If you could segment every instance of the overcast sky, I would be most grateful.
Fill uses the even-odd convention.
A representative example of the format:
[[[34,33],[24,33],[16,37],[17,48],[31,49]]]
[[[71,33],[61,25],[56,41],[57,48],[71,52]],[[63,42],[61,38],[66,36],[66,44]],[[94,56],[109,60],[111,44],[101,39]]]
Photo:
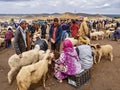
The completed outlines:
[[[120,14],[120,0],[0,0],[0,14],[32,14],[49,13],[61,13],[68,12],[83,13],[100,14]]]

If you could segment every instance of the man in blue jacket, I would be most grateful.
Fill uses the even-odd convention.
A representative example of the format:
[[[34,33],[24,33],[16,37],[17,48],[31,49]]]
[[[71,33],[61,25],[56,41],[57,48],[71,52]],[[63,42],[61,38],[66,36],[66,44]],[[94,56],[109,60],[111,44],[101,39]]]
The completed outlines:
[[[60,46],[61,38],[62,30],[61,25],[60,26],[58,22],[59,22],[58,18],[54,18],[54,23],[52,24],[51,25],[49,32],[50,42],[51,40],[51,50],[56,51],[60,51]]]

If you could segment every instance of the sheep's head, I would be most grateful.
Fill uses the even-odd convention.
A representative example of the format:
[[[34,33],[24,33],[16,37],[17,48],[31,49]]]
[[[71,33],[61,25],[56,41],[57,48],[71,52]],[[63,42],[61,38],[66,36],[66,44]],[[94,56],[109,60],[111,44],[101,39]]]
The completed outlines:
[[[97,49],[100,49],[101,47],[98,43],[96,46]]]
[[[55,56],[53,52],[48,52],[50,53],[46,55],[48,55],[47,58],[49,64],[51,64],[52,59],[55,57]]]
[[[102,48],[101,47],[100,44],[96,43],[98,44],[90,44],[91,48],[98,49]]]
[[[54,53],[54,58],[55,60],[59,58],[60,56],[60,52],[56,51]]]

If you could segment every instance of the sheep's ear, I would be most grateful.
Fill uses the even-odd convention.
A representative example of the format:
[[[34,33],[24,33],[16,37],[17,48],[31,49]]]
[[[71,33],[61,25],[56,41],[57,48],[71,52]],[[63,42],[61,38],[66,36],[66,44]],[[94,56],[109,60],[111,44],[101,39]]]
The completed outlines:
[[[97,43],[96,48],[100,49],[98,48],[100,48],[102,47],[98,44]]]

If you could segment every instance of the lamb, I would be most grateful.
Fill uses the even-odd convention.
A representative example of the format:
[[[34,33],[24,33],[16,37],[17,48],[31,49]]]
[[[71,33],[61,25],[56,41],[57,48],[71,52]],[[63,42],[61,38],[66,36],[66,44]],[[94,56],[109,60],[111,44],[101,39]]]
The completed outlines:
[[[113,47],[112,46],[108,44],[109,45],[105,45],[99,46],[101,45],[97,44],[95,46],[95,51],[97,52],[98,56],[98,64],[100,61],[102,56],[104,55],[105,56],[109,55],[110,57],[111,62],[113,59],[113,52],[112,54],[113,50]],[[95,60],[95,62],[96,62],[96,61]]]
[[[22,55],[24,57],[21,58],[17,57],[19,56],[15,54],[10,57],[8,61],[8,63],[10,67],[10,71],[8,73],[8,80],[9,84],[11,84],[13,77],[21,67],[27,65],[37,62],[39,59],[39,49],[40,49],[39,45],[36,45],[34,49],[29,51],[23,52]]]
[[[48,63],[50,59],[51,61],[51,59],[54,55],[52,52],[50,55],[50,51],[49,48],[46,52],[45,57],[41,60],[38,62],[34,64],[22,67],[22,68],[18,74],[16,78],[18,87],[18,90],[28,90],[28,89],[32,83],[38,83],[38,80],[39,82],[42,78],[43,76],[43,86],[45,89],[45,83],[46,75],[48,71]]]

